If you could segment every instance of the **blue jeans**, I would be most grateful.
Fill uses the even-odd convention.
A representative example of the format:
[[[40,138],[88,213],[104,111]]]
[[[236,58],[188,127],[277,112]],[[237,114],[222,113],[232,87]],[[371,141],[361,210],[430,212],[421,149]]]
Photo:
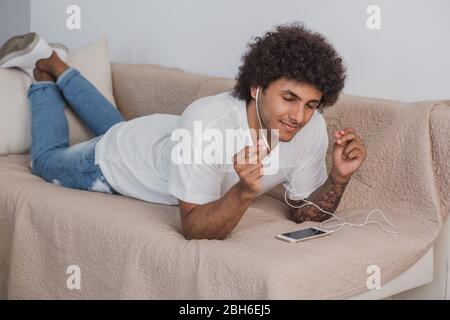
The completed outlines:
[[[33,83],[28,90],[28,97],[31,108],[31,165],[32,173],[41,177],[47,181],[69,188],[110,193],[117,193],[107,182],[100,169],[95,163],[95,146],[105,132],[112,126],[117,123],[125,120],[118,110],[76,69],[70,68],[60,75],[56,82],[44,81]],[[64,113],[64,109],[66,102],[92,132],[96,136],[88,141],[69,146],[69,138],[68,123]]]

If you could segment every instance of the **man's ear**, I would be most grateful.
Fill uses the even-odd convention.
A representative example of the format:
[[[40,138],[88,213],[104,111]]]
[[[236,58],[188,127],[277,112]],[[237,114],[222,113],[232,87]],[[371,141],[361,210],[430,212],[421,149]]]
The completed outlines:
[[[254,99],[256,99],[256,97],[257,87],[251,87],[250,89],[251,93],[251,97]]]

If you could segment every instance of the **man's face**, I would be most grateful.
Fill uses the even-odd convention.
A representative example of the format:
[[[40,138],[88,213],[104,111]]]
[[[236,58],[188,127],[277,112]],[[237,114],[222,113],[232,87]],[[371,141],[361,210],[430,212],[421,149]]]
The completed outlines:
[[[262,122],[269,129],[279,129],[279,140],[286,142],[291,140],[300,129],[306,125],[311,118],[321,99],[322,93],[311,85],[284,78],[281,78],[271,83],[264,91],[260,88],[258,105]],[[256,98],[256,88],[251,88],[252,98]]]

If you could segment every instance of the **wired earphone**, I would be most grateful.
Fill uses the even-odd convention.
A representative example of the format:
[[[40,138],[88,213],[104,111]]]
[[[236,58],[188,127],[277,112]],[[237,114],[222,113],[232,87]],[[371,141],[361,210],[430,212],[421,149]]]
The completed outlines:
[[[395,234],[399,232],[399,228],[398,228],[391,222],[387,218],[384,214],[381,209],[374,209],[370,211],[366,218],[364,222],[360,224],[356,224],[347,222],[342,218],[338,217],[334,214],[325,210],[324,210],[314,203],[308,200],[302,199],[305,203],[299,206],[292,205],[287,199],[287,194],[288,190],[286,187],[284,194],[284,200],[290,207],[295,208],[301,208],[307,205],[312,205],[321,211],[332,216],[332,218],[325,220],[320,223],[319,227],[326,229],[335,228],[331,231],[337,231],[344,227],[345,225],[353,227],[361,227],[371,223],[377,224],[382,230],[386,232],[391,234]],[[259,113],[259,96],[260,88],[258,85],[256,93],[256,111],[259,124],[264,143],[267,148],[267,150],[272,151],[269,145],[266,137],[262,129],[263,129],[262,124]],[[371,214],[379,212],[387,223],[395,230],[393,231],[389,230],[384,227],[380,222],[376,221],[369,221]],[[285,177],[288,181],[292,188],[292,182],[284,170],[284,168],[281,168]],[[325,226],[325,224],[330,222],[336,220],[337,223],[329,226]],[[291,192],[291,193],[295,195],[295,192]]]

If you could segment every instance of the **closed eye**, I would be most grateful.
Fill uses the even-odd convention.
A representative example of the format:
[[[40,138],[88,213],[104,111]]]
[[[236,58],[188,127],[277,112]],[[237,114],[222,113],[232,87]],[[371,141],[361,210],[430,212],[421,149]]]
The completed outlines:
[[[290,102],[297,100],[298,99],[293,98],[289,98],[283,97],[284,100]],[[316,105],[312,105],[308,104],[305,106],[307,106],[312,109],[313,109],[317,106]]]

